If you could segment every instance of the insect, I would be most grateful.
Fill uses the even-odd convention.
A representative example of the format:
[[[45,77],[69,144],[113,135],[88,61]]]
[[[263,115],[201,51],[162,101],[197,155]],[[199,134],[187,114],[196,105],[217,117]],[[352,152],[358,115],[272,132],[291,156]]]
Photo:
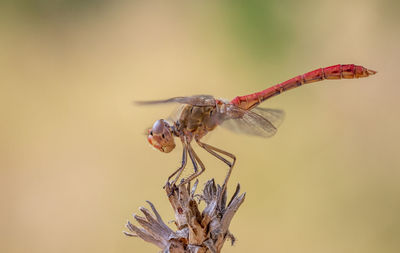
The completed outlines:
[[[164,100],[146,101],[137,102],[138,104],[145,105],[171,103],[178,103],[182,105],[176,119],[172,123],[162,119],[157,120],[152,127],[148,131],[148,142],[154,147],[162,152],[169,153],[176,147],[174,137],[179,138],[183,146],[183,150],[181,166],[168,177],[167,183],[174,185],[181,175],[187,163],[189,157],[194,167],[194,172],[180,183],[185,184],[198,177],[206,169],[203,163],[192,147],[193,140],[202,148],[229,166],[229,170],[224,182],[223,188],[225,188],[230,176],[236,160],[235,155],[216,147],[212,146],[201,141],[202,137],[220,125],[225,125],[232,130],[263,137],[271,137],[276,133],[277,127],[282,121],[284,113],[280,110],[262,108],[256,107],[262,102],[285,91],[307,84],[324,80],[361,78],[376,74],[376,71],[371,70],[361,66],[352,64],[340,65],[341,64],[318,69],[293,78],[258,92],[243,96],[238,96],[230,101],[215,98],[209,95],[199,95],[184,97],[175,97]],[[172,182],[169,181],[175,176]]]

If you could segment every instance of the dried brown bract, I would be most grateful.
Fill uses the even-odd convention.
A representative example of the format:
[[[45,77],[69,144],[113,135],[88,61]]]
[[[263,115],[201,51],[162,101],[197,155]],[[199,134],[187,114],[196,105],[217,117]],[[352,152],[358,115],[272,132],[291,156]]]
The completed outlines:
[[[220,252],[225,241],[229,238],[233,244],[235,239],[229,231],[229,225],[234,215],[245,199],[245,193],[239,195],[240,185],[237,185],[236,190],[228,204],[226,205],[227,195],[218,184],[217,186],[213,179],[207,182],[201,194],[195,194],[198,183],[197,180],[191,189],[190,184],[178,186],[166,185],[165,189],[170,202],[175,214],[175,223],[178,229],[174,231],[164,223],[161,217],[151,202],[147,201],[152,209],[152,213],[147,209],[141,206],[140,210],[144,215],[144,217],[134,215],[135,220],[140,224],[142,228],[137,227],[128,221],[126,226],[130,232],[123,232],[128,236],[138,237],[157,246],[162,249],[162,252],[179,253],[202,253],[209,252],[216,253]],[[202,212],[200,212],[197,200],[206,202],[206,206]]]

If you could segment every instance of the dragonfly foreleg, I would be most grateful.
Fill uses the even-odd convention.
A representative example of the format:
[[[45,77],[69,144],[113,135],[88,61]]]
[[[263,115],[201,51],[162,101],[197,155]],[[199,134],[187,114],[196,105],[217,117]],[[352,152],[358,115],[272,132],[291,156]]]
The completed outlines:
[[[180,167],[172,174],[168,177],[167,184],[169,183],[171,178],[178,173],[178,174],[172,182],[171,185],[174,185],[179,178],[181,174],[186,166],[187,162],[187,158],[188,148],[187,149],[188,144],[184,141],[182,141],[183,146],[182,163]]]
[[[236,156],[228,152],[210,145],[202,142],[198,139],[196,139],[196,141],[200,147],[201,147],[211,154],[225,163],[229,166],[229,170],[224,181],[223,188],[222,186],[222,191],[225,191],[227,184],[233,169],[234,165],[236,161]],[[219,154],[217,153],[220,153],[229,157],[232,158],[232,162],[229,161],[223,157]]]
[[[180,185],[185,184],[191,181],[197,177],[205,171],[205,167],[203,163],[193,149],[189,143],[188,146],[188,150],[189,156],[192,161],[194,168],[194,170],[195,172],[183,181]],[[200,170],[199,172],[198,165],[200,165]]]

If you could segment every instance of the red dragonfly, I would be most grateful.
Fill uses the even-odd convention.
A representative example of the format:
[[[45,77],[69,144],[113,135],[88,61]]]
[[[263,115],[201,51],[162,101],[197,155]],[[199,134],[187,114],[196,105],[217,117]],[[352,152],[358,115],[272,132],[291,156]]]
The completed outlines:
[[[188,155],[194,167],[194,173],[182,181],[181,184],[185,184],[196,178],[205,170],[205,166],[191,146],[192,140],[196,141],[198,145],[217,158],[225,163],[229,166],[229,170],[223,185],[223,190],[225,188],[236,160],[235,155],[221,149],[202,142],[201,138],[214,129],[219,125],[226,126],[232,130],[263,137],[271,137],[276,133],[278,125],[282,122],[284,113],[280,110],[261,108],[256,107],[261,103],[266,100],[285,91],[310,83],[324,80],[339,79],[349,79],[365,77],[376,74],[376,71],[371,70],[364,67],[352,64],[340,65],[340,64],[324,68],[320,68],[310,72],[295,77],[282,83],[278,84],[259,92],[243,96],[238,96],[230,101],[221,100],[209,95],[198,95],[186,97],[174,97],[166,100],[146,101],[136,102],[140,104],[150,105],[148,104],[178,103],[182,104],[176,119],[172,123],[162,119],[157,120],[148,132],[148,142],[157,149],[163,152],[168,153],[175,148],[174,136],[180,138],[183,146],[182,162],[180,167],[173,173],[168,178],[167,184],[174,185],[181,175],[187,163],[187,155]],[[170,182],[171,178],[175,176],[174,180]],[[230,157],[230,161],[226,158]]]

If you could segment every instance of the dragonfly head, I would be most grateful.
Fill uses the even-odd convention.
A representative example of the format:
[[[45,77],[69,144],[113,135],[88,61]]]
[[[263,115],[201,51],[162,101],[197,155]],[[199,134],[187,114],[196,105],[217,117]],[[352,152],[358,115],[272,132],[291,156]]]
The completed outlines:
[[[175,147],[174,137],[172,133],[172,129],[168,122],[162,119],[160,119],[155,122],[152,127],[148,131],[148,138],[147,136],[148,141],[152,146],[161,151],[167,153],[171,152]]]

